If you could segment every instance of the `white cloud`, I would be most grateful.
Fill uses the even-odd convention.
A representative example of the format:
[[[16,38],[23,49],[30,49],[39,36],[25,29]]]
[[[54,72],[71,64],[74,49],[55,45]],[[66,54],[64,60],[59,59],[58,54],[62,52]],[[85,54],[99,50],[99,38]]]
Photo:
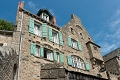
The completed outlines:
[[[35,12],[39,10],[37,7],[38,4],[35,3],[31,1],[28,2],[28,7],[34,11],[35,11]]]
[[[107,42],[102,42],[104,43],[101,43],[102,48],[101,49],[102,53],[107,53],[116,48],[117,48],[117,45],[115,44],[111,44]]]
[[[101,47],[101,52],[104,54],[106,54],[115,49],[119,47],[120,43],[120,8],[118,8],[118,10],[117,8],[115,12],[109,19],[109,24],[107,26],[107,30],[100,31],[97,35],[96,33],[95,39],[96,37],[98,41],[97,40],[98,43]],[[103,27],[105,27],[104,25]]]

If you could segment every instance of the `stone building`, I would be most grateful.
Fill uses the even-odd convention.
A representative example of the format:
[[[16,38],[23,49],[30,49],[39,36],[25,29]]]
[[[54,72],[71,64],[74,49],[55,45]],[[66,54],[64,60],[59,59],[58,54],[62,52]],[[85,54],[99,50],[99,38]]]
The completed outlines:
[[[103,56],[103,58],[105,62],[105,66],[109,80],[120,80],[120,68],[119,70],[120,64],[120,48],[115,49],[114,51],[112,51],[109,53]]]
[[[13,70],[14,74],[13,77],[12,75],[13,80],[107,80],[107,77],[106,72],[104,69],[104,62],[100,52],[100,46],[94,43],[94,42],[82,24],[80,18],[73,14],[71,16],[71,20],[61,28],[56,24],[56,18],[46,9],[40,9],[36,15],[24,9],[24,2],[19,2],[18,7],[16,19],[16,25],[15,30],[12,35],[12,40],[10,44],[13,46],[18,56],[16,70]]]

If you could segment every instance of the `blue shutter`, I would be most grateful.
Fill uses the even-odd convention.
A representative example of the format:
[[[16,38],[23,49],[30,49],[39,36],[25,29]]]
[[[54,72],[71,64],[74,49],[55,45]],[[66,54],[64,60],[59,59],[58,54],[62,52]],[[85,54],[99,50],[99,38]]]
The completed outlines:
[[[87,61],[85,64],[86,68],[86,70],[88,70],[89,72],[90,68],[89,63]]]
[[[59,32],[59,37],[60,45],[63,46],[63,41],[62,34],[63,33]]]
[[[40,46],[40,57],[44,58],[42,57],[44,57],[44,47],[42,46]]]
[[[30,52],[30,54],[35,55],[35,53],[36,45],[33,43],[31,43]]]
[[[53,41],[52,34],[52,28],[49,27],[48,31],[49,29],[49,40],[52,41]]]
[[[72,47],[72,42],[70,37],[68,37],[68,46]]]
[[[64,63],[64,56],[61,52],[60,54],[60,62],[63,63]]]
[[[34,33],[34,22],[33,18],[30,18],[29,23],[29,31],[30,33]]]
[[[47,28],[46,23],[43,23],[42,26],[42,37],[47,37]]]
[[[79,41],[78,43],[78,48],[81,52],[82,50],[81,43]]]
[[[57,54],[55,50],[54,53],[54,60],[57,61]]]
[[[67,61],[69,66],[72,66],[72,60],[71,56],[67,56]]]

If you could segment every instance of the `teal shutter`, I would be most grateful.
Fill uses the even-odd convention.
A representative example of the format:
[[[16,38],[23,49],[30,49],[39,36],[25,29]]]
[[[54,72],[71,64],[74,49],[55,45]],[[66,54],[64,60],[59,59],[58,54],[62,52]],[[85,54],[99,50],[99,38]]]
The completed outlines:
[[[72,42],[70,37],[68,37],[68,46],[72,47]]]
[[[54,60],[57,61],[57,54],[55,50],[54,53]]]
[[[79,41],[78,43],[78,48],[81,52],[82,50],[81,43]]]
[[[47,28],[46,23],[43,23],[42,26],[42,37],[47,37]]]
[[[40,46],[40,57],[44,58],[42,57],[44,57],[44,47],[42,46]]]
[[[49,27],[48,31],[49,29],[49,40],[52,41],[53,41],[52,34],[52,28]]]
[[[59,32],[59,37],[60,45],[63,46],[63,41],[62,34],[63,33]]]
[[[31,55],[35,55],[35,53],[36,45],[33,43],[31,43],[30,52]]]
[[[29,31],[30,33],[34,33],[34,22],[33,18],[30,18],[29,23]]]
[[[61,52],[60,54],[60,62],[63,63],[64,63],[64,56]]]
[[[72,60],[71,56],[67,56],[67,61],[69,66],[72,66]]]
[[[85,65],[86,66],[86,70],[90,70],[90,67],[88,62],[86,62]]]

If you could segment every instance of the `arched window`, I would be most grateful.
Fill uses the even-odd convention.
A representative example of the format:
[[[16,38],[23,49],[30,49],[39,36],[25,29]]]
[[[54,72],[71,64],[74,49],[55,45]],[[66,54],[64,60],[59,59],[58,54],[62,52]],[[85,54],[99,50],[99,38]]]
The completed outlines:
[[[84,69],[85,69],[84,61],[79,57],[74,55],[70,56],[72,57],[72,66],[77,68]]]

